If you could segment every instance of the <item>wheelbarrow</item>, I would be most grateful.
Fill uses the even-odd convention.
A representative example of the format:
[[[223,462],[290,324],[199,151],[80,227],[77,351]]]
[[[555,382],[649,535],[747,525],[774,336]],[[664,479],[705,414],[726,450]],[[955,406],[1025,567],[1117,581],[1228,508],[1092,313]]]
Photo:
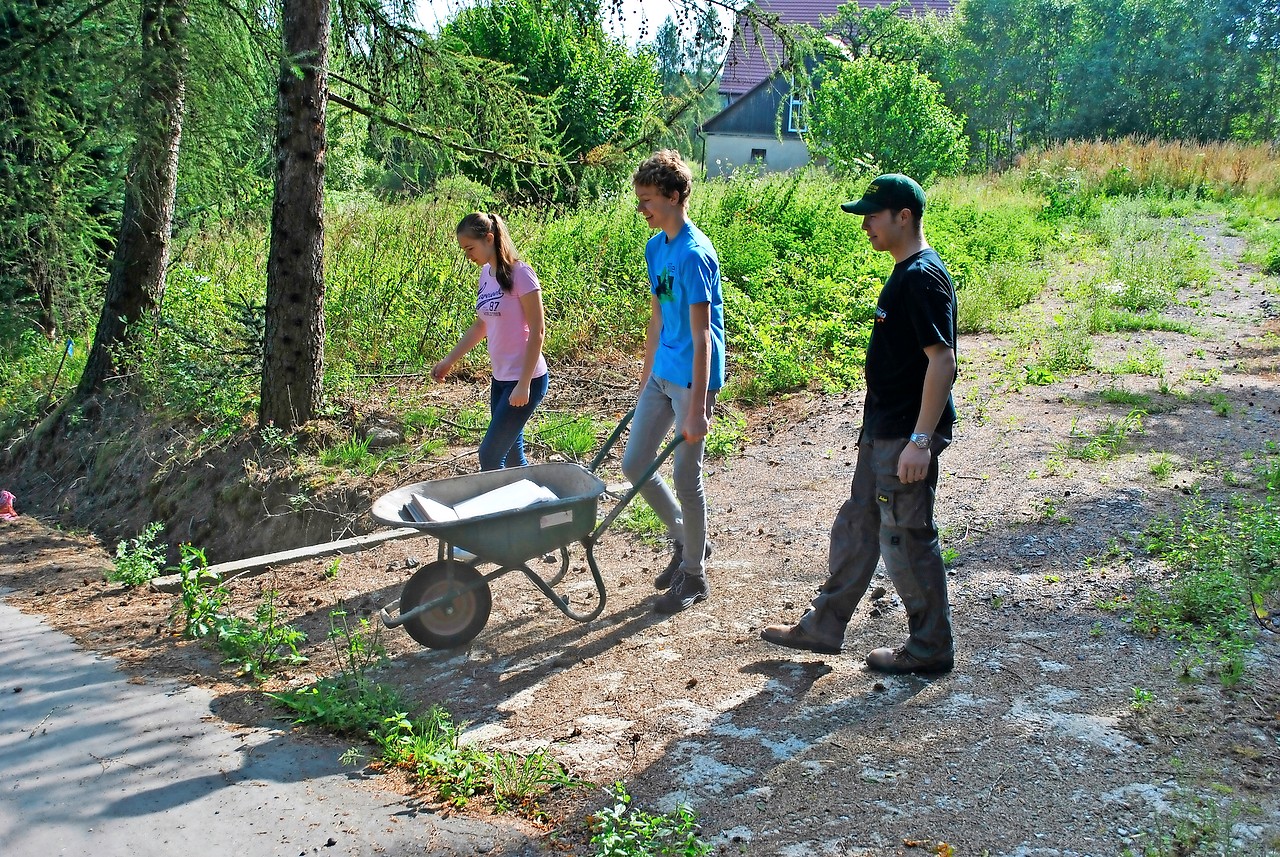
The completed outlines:
[[[459,647],[471,641],[486,625],[492,608],[491,581],[518,570],[568,618],[584,623],[597,619],[606,605],[606,588],[593,552],[597,541],[683,440],[679,432],[602,520],[597,520],[598,504],[607,487],[595,473],[634,415],[634,409],[622,419],[587,468],[577,463],[544,463],[422,482],[397,489],[379,497],[371,506],[374,519],[388,526],[419,528],[439,541],[436,560],[418,569],[405,584],[398,600],[380,609],[380,618],[387,628],[403,627],[413,639],[425,647],[444,649]],[[525,479],[550,490],[557,499],[540,501],[523,508],[446,521],[422,521],[414,508],[414,494],[450,506]],[[553,589],[567,576],[570,564],[568,548],[576,542],[583,546],[595,591],[594,607],[581,613]],[[559,566],[546,578],[529,566],[531,560],[559,553]],[[497,568],[483,573],[480,567],[491,565]]]

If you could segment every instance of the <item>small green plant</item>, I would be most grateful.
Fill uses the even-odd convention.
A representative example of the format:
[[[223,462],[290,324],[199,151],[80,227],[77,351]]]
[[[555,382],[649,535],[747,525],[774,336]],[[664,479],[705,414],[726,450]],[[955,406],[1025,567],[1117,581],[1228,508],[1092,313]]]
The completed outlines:
[[[538,418],[530,433],[534,440],[571,459],[581,459],[596,447],[598,439],[598,430],[594,421],[588,416],[573,417],[554,413],[550,413]]]
[[[1148,707],[1154,700],[1154,695],[1151,691],[1135,686],[1132,690],[1130,705],[1131,710],[1136,713],[1140,713]]]
[[[380,626],[364,618],[354,623],[346,610],[340,607],[331,612],[328,639],[342,668],[338,674],[324,678],[307,687],[268,695],[295,714],[295,723],[317,725],[339,734],[364,737],[379,727],[388,717],[408,707],[396,688],[376,682],[372,674],[385,663],[386,651],[382,643]]]
[[[459,438],[463,440],[470,440],[484,434],[488,426],[489,416],[484,403],[475,403],[458,412],[452,424]]]
[[[636,496],[615,522],[620,528],[637,536],[644,544],[657,545],[664,543],[667,531],[664,523],[642,497]]]
[[[1272,843],[1250,843],[1240,840],[1235,834],[1235,826],[1242,816],[1258,814],[1258,810],[1237,801],[1223,801],[1213,796],[1196,795],[1180,790],[1172,796],[1177,806],[1166,813],[1158,814],[1150,828],[1137,834],[1138,846],[1121,851],[1121,857],[1267,857],[1275,853]]]
[[[1218,392],[1210,395],[1208,400],[1215,414],[1220,417],[1229,418],[1235,410],[1229,398],[1223,393]]]
[[[263,447],[269,450],[290,454],[297,451],[297,435],[283,430],[272,424],[268,424],[259,428],[259,436]]]
[[[1133,410],[1121,419],[1106,419],[1096,433],[1081,431],[1073,421],[1068,441],[1059,447],[1061,452],[1070,457],[1090,461],[1100,461],[1112,458],[1131,434],[1143,434],[1143,420],[1145,412],[1138,410]]]
[[[1094,639],[1101,638],[1105,632],[1103,625],[1100,621],[1095,621],[1089,631],[1089,636]]]
[[[199,639],[215,632],[217,620],[225,606],[229,593],[216,574],[208,570],[206,557],[202,549],[186,544],[180,546],[180,565],[178,570],[180,582],[180,600],[175,610],[175,616],[180,615],[183,622],[182,634],[190,639]]]
[[[1118,387],[1109,387],[1101,391],[1100,398],[1104,403],[1123,405],[1133,409],[1138,409],[1146,411],[1150,410],[1151,399],[1149,395],[1132,392]]]
[[[1161,453],[1150,465],[1149,472],[1158,480],[1162,481],[1166,479],[1172,474],[1174,466],[1173,461],[1167,453]]]
[[[203,551],[188,545],[182,545],[179,571],[180,599],[174,613],[182,618],[184,636],[193,639],[212,639],[225,657],[225,662],[233,665],[241,673],[260,681],[268,668],[278,664],[298,664],[306,661],[297,648],[306,637],[300,630],[279,621],[276,605],[277,592],[268,590],[251,619],[228,614],[225,609],[231,596],[225,585],[214,572],[209,571]]]
[[[1189,381],[1198,382],[1205,386],[1209,386],[1217,382],[1221,376],[1221,370],[1214,368],[1208,368],[1210,369],[1189,371],[1182,376]]]
[[[959,553],[955,548],[945,547],[941,551],[942,560],[948,568],[952,567],[959,558]]]
[[[671,814],[652,814],[633,808],[631,797],[622,783],[617,783],[607,791],[610,803],[590,818],[595,857],[702,857],[713,852],[712,846],[699,839],[696,816],[689,808],[682,806]]]
[[[1165,370],[1165,365],[1162,351],[1158,345],[1149,345],[1136,354],[1130,354],[1112,369],[1115,374],[1142,375],[1153,377],[1161,377]]]
[[[268,669],[279,664],[294,665],[305,663],[307,659],[298,651],[298,645],[305,641],[305,634],[291,625],[280,621],[276,605],[277,591],[268,590],[251,619],[237,616],[219,616],[216,629],[218,648],[225,657],[224,663],[232,665],[240,673],[261,681]]]
[[[443,421],[443,414],[439,408],[429,407],[424,409],[410,411],[401,418],[406,432],[430,433],[439,428]]]
[[[1259,460],[1255,465],[1253,471],[1261,487],[1273,492],[1280,491],[1280,459]]]
[[[1025,382],[1033,386],[1047,386],[1056,383],[1058,379],[1048,368],[1037,364],[1033,364],[1025,366]]]
[[[339,466],[348,470],[358,470],[366,465],[371,456],[369,449],[370,439],[353,437],[335,446],[321,450],[319,454],[319,462],[326,467]]]
[[[333,558],[325,568],[323,574],[326,579],[333,580],[339,576],[342,558],[338,556]]]
[[[494,752],[489,759],[489,773],[494,801],[499,810],[506,811],[519,808],[526,816],[536,817],[539,813],[535,805],[538,799],[554,789],[576,785],[578,781],[570,776],[562,764],[553,757],[547,749],[541,748],[526,756],[510,753]]]
[[[1145,585],[1137,594],[1131,619],[1135,632],[1169,635],[1183,644],[1178,656],[1181,674],[1190,677],[1202,671],[1217,674],[1223,685],[1232,685],[1242,677],[1253,628],[1271,615],[1280,599],[1280,509],[1273,494],[1259,502],[1237,495],[1224,506],[1213,505],[1200,496],[1194,497],[1176,518],[1157,520],[1143,533],[1147,551],[1167,564],[1171,573]]]
[[[163,527],[159,522],[152,522],[145,526],[137,537],[118,543],[112,570],[107,573],[107,578],[111,581],[133,587],[145,584],[159,575],[164,565],[166,549],[164,545],[156,545],[156,540]]]
[[[1070,515],[1058,508],[1057,501],[1049,497],[1045,497],[1040,499],[1040,508],[1037,516],[1038,520],[1044,523],[1059,524],[1070,524],[1073,520]]]

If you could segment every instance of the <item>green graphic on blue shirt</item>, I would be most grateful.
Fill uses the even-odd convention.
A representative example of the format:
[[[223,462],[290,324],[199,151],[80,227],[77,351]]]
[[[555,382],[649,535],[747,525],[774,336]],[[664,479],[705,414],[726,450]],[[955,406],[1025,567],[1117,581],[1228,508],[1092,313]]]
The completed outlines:
[[[674,276],[670,268],[664,268],[656,277],[656,284],[655,294],[659,301],[664,303],[670,302],[674,299],[673,290]]]

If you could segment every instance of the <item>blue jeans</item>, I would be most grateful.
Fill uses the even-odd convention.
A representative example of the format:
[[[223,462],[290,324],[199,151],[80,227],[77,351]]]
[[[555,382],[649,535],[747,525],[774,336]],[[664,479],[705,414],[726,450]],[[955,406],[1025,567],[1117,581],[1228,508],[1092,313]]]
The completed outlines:
[[[672,455],[675,497],[663,479],[656,474],[641,487],[640,493],[667,528],[669,537],[683,546],[683,573],[697,577],[704,576],[707,510],[702,480],[702,460],[706,439],[695,444],[681,443]],[[634,483],[655,460],[673,424],[678,432],[692,397],[688,388],[651,375],[639,397],[622,462],[623,473]],[[701,405],[710,419],[718,391],[710,390]]]
[[[549,372],[531,380],[529,401],[523,406],[513,407],[508,398],[519,382],[492,380],[490,400],[491,420],[478,452],[481,471],[528,465],[523,444],[523,429],[548,390]]]

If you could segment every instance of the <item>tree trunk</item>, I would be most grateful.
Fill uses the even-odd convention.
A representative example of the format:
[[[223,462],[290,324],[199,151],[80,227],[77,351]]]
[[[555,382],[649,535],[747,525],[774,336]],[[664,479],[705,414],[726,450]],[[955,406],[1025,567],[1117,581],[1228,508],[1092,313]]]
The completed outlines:
[[[323,195],[326,143],[325,119],[330,9],[329,0],[285,0],[283,15],[285,53],[279,82],[275,185],[267,275],[266,320],[259,423],[287,430],[310,421],[319,405],[322,393],[324,356]]]
[[[125,184],[125,197],[120,229],[102,311],[92,347],[76,395],[84,397],[99,389],[114,369],[114,351],[131,337],[130,326],[147,314],[156,312],[163,297],[175,203],[179,151],[185,107],[187,0],[147,0],[142,4],[140,29],[143,67],[136,111],[137,137]]]

